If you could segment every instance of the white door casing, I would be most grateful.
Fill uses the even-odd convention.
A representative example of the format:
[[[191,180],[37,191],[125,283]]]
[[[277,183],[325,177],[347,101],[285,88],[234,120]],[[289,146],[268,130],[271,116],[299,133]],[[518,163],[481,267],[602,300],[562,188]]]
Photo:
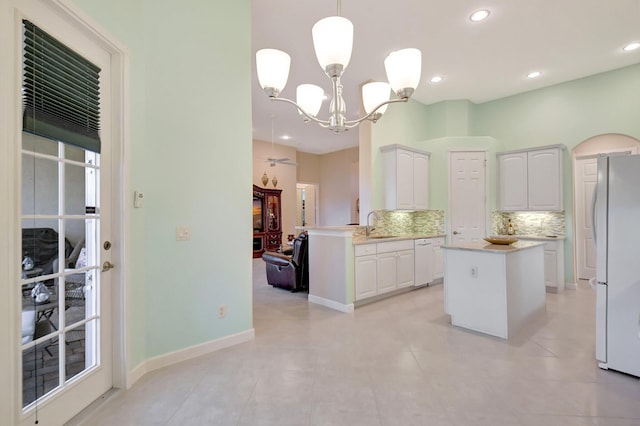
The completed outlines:
[[[449,215],[450,230],[449,241],[453,243],[480,241],[486,236],[487,216],[486,159],[486,151],[463,150],[449,151]]]

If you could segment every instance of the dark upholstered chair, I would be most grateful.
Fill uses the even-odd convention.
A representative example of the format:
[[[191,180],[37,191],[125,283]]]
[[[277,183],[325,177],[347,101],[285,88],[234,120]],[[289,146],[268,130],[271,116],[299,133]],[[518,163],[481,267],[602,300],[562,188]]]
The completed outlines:
[[[304,232],[293,240],[293,250],[290,256],[282,253],[267,251],[263,253],[262,258],[265,262],[267,279],[268,284],[274,286],[296,291],[308,290],[308,237]]]

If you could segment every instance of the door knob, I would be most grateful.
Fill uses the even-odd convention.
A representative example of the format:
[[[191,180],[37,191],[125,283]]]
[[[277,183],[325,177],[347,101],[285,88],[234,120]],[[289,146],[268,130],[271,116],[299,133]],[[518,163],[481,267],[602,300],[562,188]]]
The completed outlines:
[[[457,235],[461,233],[457,231],[453,231],[453,235]]]
[[[114,268],[115,266],[115,265],[108,261],[105,261],[103,264],[102,268],[102,272],[105,272],[109,270]]]

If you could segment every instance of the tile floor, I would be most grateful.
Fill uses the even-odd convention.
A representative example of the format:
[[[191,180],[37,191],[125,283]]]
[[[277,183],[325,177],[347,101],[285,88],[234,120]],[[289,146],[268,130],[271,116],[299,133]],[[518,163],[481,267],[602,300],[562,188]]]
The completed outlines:
[[[401,425],[523,425],[575,426],[590,425],[625,426],[640,425],[640,383],[638,379],[614,372],[600,371],[594,359],[594,294],[587,285],[559,294],[548,294],[546,317],[508,342],[452,327],[443,311],[443,286],[435,285],[358,308],[354,314],[342,314],[320,306],[308,305],[304,294],[293,294],[266,286],[263,262],[258,258],[254,263],[254,321],[257,336],[254,341],[150,373],[142,378],[132,389],[117,396],[87,421],[89,425]]]

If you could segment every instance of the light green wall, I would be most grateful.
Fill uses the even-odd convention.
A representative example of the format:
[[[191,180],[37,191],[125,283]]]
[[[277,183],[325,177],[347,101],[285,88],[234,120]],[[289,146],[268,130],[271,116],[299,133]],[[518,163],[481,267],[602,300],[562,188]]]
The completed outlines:
[[[393,143],[398,143],[424,149],[432,152],[430,164],[430,204],[432,208],[447,210],[447,187],[448,171],[446,149],[457,147],[475,147],[489,149],[489,178],[490,210],[496,210],[495,152],[499,151],[554,144],[563,144],[567,147],[564,158],[564,205],[566,214],[565,275],[568,282],[573,282],[573,259],[571,163],[571,150],[582,141],[594,136],[607,133],[618,133],[640,138],[640,63],[628,67],[517,95],[477,105],[464,101],[447,101],[425,107],[411,105],[410,114],[404,122],[393,116],[383,118],[380,123],[372,128],[372,147]],[[373,151],[374,176],[373,199],[380,202],[373,207],[381,208],[383,186],[381,182],[381,166],[376,167],[379,157],[376,147]],[[417,125],[411,131],[404,127],[413,121]],[[401,108],[393,114],[407,114]]]
[[[128,167],[131,188],[144,192],[144,208],[134,209],[128,205],[130,249],[128,257],[131,281],[127,282],[130,312],[127,341],[133,369],[146,359],[244,331],[252,328],[251,229],[251,203],[250,190],[252,181],[251,96],[250,0],[181,1],[117,0],[98,2],[91,0],[75,0],[76,4],[125,45],[130,52],[130,138]],[[191,227],[191,241],[177,242],[175,236],[177,226]],[[218,306],[225,304],[229,310],[225,319],[217,319]]]

